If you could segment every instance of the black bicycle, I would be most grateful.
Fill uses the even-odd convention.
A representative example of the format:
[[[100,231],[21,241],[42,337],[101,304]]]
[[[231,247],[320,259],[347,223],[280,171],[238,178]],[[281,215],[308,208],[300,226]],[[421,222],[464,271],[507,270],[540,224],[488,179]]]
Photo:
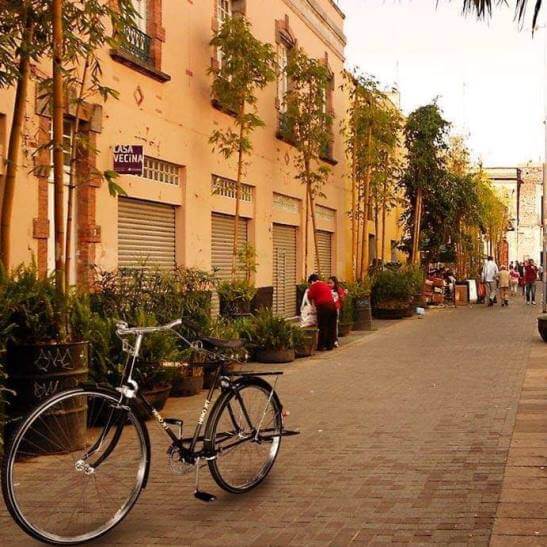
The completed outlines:
[[[14,434],[4,457],[2,473],[2,490],[7,507],[17,524],[32,537],[47,543],[61,545],[78,544],[98,538],[118,525],[131,510],[148,481],[151,457],[150,439],[143,417],[143,409],[154,417],[171,442],[168,452],[169,466],[174,473],[182,474],[195,470],[195,496],[202,501],[213,501],[216,497],[199,489],[199,468],[206,463],[215,481],[224,490],[237,494],[247,492],[262,482],[273,466],[279,451],[282,437],[298,433],[284,429],[282,407],[275,389],[261,376],[278,376],[281,372],[230,372],[227,365],[236,359],[225,354],[239,351],[243,345],[238,341],[226,341],[204,337],[192,343],[174,329],[184,321],[177,320],[165,326],[128,328],[126,323],[117,324],[117,334],[122,338],[128,355],[119,388],[84,386],[60,392],[44,402],[23,421]],[[215,371],[214,381],[208,393],[192,436],[183,437],[183,420],[163,417],[140,393],[133,376],[143,337],[147,334],[171,329],[190,346],[207,353]],[[218,387],[221,392],[211,408],[214,392]],[[133,336],[133,346],[127,339]]]

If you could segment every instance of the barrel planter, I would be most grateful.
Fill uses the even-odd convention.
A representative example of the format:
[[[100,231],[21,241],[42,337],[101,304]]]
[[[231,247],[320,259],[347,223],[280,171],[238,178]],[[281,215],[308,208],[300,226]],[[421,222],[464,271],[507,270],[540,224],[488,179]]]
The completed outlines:
[[[316,328],[303,328],[301,334],[302,338],[302,342],[299,346],[295,348],[295,355],[297,358],[308,357],[314,354],[317,348],[318,340],[318,336],[319,330]]]
[[[86,381],[88,376],[89,346],[87,342],[76,342],[64,344],[13,345],[8,348],[6,359],[6,371],[8,375],[7,387],[17,393],[11,398],[8,408],[9,422],[6,428],[6,436],[11,435],[17,423],[38,405],[50,397],[66,389],[74,388]],[[49,427],[54,431],[61,419],[66,426],[67,446],[73,449],[81,448],[85,443],[87,407],[83,398],[74,406],[76,399],[72,399],[56,413],[44,416],[43,421],[45,429]],[[49,440],[38,434],[31,441],[35,448],[27,448],[28,452],[52,453],[58,450]]]
[[[177,373],[172,376],[172,385],[171,396],[176,397],[184,397],[199,394],[203,388],[204,384],[204,372],[202,366],[195,366],[184,364],[179,368],[177,368]]]
[[[286,363],[291,362],[295,360],[295,349],[263,349],[261,348],[256,350],[256,361],[264,363]]]
[[[372,322],[371,303],[369,295],[364,297],[355,297],[353,300],[353,330],[362,331],[372,330]]]
[[[544,342],[547,342],[547,314],[542,314],[538,316],[538,331],[541,337]]]

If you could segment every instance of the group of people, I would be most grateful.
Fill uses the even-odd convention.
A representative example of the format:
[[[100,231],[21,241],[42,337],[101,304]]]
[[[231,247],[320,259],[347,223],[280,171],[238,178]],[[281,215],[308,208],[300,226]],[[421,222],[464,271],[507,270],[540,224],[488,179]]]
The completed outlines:
[[[301,306],[301,327],[308,327],[316,326],[319,332],[318,337],[318,351],[331,350],[338,346],[338,322],[347,292],[339,283],[335,276],[331,276],[327,282],[321,280],[319,276],[314,273],[309,276],[308,281],[308,287],[304,295]]]
[[[535,264],[533,259],[528,259],[521,263],[517,261],[509,263],[509,268],[505,265],[498,267],[492,256],[489,255],[482,272],[482,279],[486,286],[488,299],[487,298],[488,306],[493,306],[497,301],[497,290],[499,287],[499,293],[502,306],[508,306],[509,302],[509,295],[517,296],[520,288],[525,299],[527,305],[536,305],[536,284],[538,277],[542,273]]]

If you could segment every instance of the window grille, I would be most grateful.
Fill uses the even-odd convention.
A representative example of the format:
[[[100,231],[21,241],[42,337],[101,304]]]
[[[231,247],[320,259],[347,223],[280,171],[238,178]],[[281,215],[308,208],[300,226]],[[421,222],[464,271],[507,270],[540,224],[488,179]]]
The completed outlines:
[[[212,180],[212,192],[214,195],[218,195],[234,199],[236,198],[236,181],[219,176],[213,175]],[[240,200],[246,202],[253,202],[253,186],[241,182],[240,187]]]
[[[180,177],[180,166],[166,161],[146,156],[145,155],[144,162],[143,177],[155,181],[175,185],[179,185]]]

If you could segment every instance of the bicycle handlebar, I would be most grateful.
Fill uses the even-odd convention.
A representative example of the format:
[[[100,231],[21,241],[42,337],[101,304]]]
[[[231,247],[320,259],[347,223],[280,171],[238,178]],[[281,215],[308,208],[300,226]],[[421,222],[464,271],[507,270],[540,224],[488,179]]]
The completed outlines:
[[[173,328],[182,324],[182,319],[178,319],[165,325],[145,327],[128,327],[126,322],[121,321],[116,324],[116,331],[119,336],[134,334],[136,335],[145,334],[163,331],[168,330],[172,330]]]

